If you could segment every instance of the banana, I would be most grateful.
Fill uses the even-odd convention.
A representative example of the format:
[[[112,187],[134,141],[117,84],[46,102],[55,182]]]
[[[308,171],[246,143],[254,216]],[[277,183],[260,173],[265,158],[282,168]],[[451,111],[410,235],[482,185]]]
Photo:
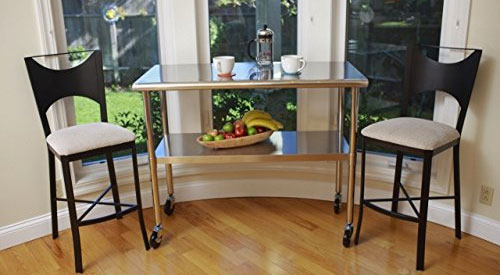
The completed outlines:
[[[256,126],[265,127],[273,131],[277,131],[278,129],[278,125],[271,119],[260,118],[256,118],[249,121],[246,124],[247,127],[254,127]]]
[[[272,119],[273,123],[274,122],[278,129],[283,129],[284,127],[282,123],[276,120]]]
[[[283,124],[273,119],[271,115],[263,110],[255,109],[244,114],[243,119],[242,117],[243,124],[244,122],[247,127],[252,127],[256,126],[265,127],[274,131],[275,131],[279,129],[283,129]]]
[[[254,109],[244,114],[243,118],[242,119],[243,123],[247,124],[246,123],[254,119],[262,118],[263,119],[272,119],[272,116],[268,113],[262,110]],[[249,127],[248,125],[247,127]]]

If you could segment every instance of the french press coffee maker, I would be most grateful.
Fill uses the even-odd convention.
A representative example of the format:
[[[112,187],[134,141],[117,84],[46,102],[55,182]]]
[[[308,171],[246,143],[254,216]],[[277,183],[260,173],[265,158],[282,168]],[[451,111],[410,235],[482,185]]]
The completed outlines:
[[[272,65],[273,61],[273,37],[274,33],[265,23],[262,29],[257,30],[257,38],[249,41],[247,48],[248,56],[252,59],[256,60],[257,64],[263,66]],[[251,46],[254,41],[256,44],[256,56],[251,55]]]

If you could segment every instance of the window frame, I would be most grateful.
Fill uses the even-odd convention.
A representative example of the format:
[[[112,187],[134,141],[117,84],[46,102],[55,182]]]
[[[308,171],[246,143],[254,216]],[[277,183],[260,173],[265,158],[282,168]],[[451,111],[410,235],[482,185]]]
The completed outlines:
[[[208,1],[187,0],[183,1],[168,0],[157,2],[157,15],[160,62],[164,64],[181,63],[210,63],[208,23]],[[345,49],[347,10],[347,0],[332,1],[328,0],[298,1],[298,52],[310,60],[345,60]],[[171,133],[204,131],[212,127],[211,114],[212,110],[211,93],[200,91],[187,92],[167,92],[167,102],[169,118],[169,129]],[[441,45],[460,47],[465,47],[470,9],[470,0],[444,0],[441,39]],[[39,19],[40,33],[47,53],[61,51],[61,45],[66,43],[62,15],[61,1],[40,0],[37,4],[37,12]],[[82,166],[81,162],[74,165],[76,179],[75,193],[78,195],[100,190],[108,180],[106,163]],[[367,157],[367,180],[392,184],[395,158],[391,156],[369,153]],[[451,179],[451,155],[447,152],[441,157],[437,158],[433,172],[431,190],[440,193],[448,193]],[[437,120],[452,123],[458,114],[457,106],[440,93],[437,92],[434,113]],[[51,114],[52,122],[59,126],[66,126],[74,120],[74,109],[68,101],[55,106]],[[410,186],[420,187],[421,162],[405,159],[402,178]],[[327,91],[319,96],[328,98],[328,111],[321,115],[327,118],[325,127],[336,129],[338,119],[331,115],[336,113],[337,103],[335,91]],[[127,174],[131,165],[131,159],[115,160],[117,175],[121,175],[120,185],[131,182],[131,175]],[[306,129],[312,122],[308,119],[310,110],[306,108],[297,108],[297,129]],[[146,155],[140,155],[139,159],[140,167],[140,177],[149,179],[149,172]],[[311,93],[298,92],[298,105],[314,104],[314,98]],[[316,54],[319,40],[324,44],[327,54],[326,58]],[[321,27],[321,32],[311,29],[317,21],[327,23]],[[159,175],[163,177],[165,167],[159,166]],[[175,39],[177,33],[182,31],[183,39]],[[303,163],[303,165],[318,168],[318,164]],[[328,40],[324,36],[324,32],[334,34]],[[179,115],[189,108],[190,116]],[[275,163],[276,168],[285,169],[281,163]],[[263,168],[257,164],[250,164],[255,169]],[[331,163],[326,163],[325,169],[332,169]],[[314,36],[322,38],[314,41]],[[266,165],[266,169],[272,168]]]

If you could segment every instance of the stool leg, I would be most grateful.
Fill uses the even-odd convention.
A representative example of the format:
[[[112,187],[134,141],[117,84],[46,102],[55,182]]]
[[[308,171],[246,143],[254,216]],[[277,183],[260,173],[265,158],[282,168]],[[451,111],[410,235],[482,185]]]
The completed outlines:
[[[70,171],[69,164],[68,160],[61,159],[62,164],[65,187],[68,207],[71,227],[73,242],[74,249],[75,267],[76,272],[83,272],[82,262],[81,247],[79,230],[77,220],[77,216],[75,203],[74,199],[73,188]]]
[[[459,149],[459,145],[457,145],[453,147],[454,181],[454,185],[455,207],[455,232],[456,238],[461,239],[461,209],[460,186],[460,170]]]
[[[57,188],[56,184],[55,163],[55,158],[53,153],[49,150],[48,149],[49,167],[49,171],[50,193],[51,212],[52,232],[52,238],[55,239],[58,237],[58,226],[57,203]]]
[[[356,246],[359,242],[359,238],[362,221],[363,216],[364,202],[364,198],[365,178],[365,174],[366,152],[366,141],[363,137],[362,140],[362,145],[361,166],[361,178],[360,189],[359,210],[359,214],[356,232],[354,242]]]
[[[115,209],[117,217],[117,219],[121,219],[123,217],[119,214],[121,211],[121,206],[119,205],[120,201],[119,193],[118,188],[113,160],[112,153],[106,153],[106,156],[108,169],[110,180],[112,191],[113,200],[115,204]]]
[[[424,270],[425,249],[426,231],[428,204],[430,185],[431,172],[432,162],[432,154],[428,154],[424,156],[423,175],[422,180],[420,208],[419,215],[420,213],[418,228],[417,256],[416,270]]]
[[[403,158],[403,154],[400,152],[397,153],[396,164],[395,175],[393,189],[393,194],[392,198],[394,199],[399,198],[400,185],[399,184],[401,181],[402,166]],[[398,212],[398,201],[394,201],[392,202],[391,211],[394,212]]]
[[[135,143],[132,147],[133,172],[134,174],[134,183],[136,196],[137,206],[138,217],[141,231],[146,250],[149,250],[150,248],[148,237],[144,221],[142,207],[142,202],[140,189],[140,185],[137,160],[136,148]]]

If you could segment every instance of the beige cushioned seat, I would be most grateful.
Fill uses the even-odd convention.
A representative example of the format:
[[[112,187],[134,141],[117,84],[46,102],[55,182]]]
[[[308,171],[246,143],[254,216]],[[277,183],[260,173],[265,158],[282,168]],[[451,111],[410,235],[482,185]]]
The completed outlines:
[[[53,132],[48,136],[46,140],[49,145],[58,155],[63,156],[79,153],[91,150],[124,143],[135,140],[135,136],[134,133],[127,129],[110,123],[98,122],[100,123],[91,123],[73,126],[61,129]]]
[[[451,141],[458,139],[460,135],[456,129],[445,124],[425,119],[406,117],[400,117],[372,124],[364,128],[361,132],[363,136],[396,144],[423,150],[433,150]]]

